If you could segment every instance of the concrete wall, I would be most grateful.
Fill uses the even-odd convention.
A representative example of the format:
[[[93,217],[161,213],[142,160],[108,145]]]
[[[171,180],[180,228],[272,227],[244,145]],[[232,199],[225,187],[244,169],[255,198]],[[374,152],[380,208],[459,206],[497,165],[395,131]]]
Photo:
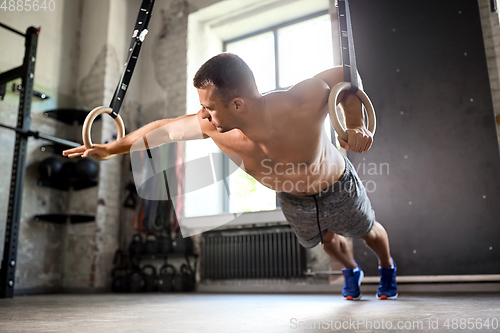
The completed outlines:
[[[497,119],[496,122],[496,126],[499,144],[500,148],[500,29],[498,8],[497,12],[491,12],[490,1],[486,0],[478,0],[479,5],[486,53],[490,80],[494,111],[494,115]],[[491,121],[495,121],[493,117]]]

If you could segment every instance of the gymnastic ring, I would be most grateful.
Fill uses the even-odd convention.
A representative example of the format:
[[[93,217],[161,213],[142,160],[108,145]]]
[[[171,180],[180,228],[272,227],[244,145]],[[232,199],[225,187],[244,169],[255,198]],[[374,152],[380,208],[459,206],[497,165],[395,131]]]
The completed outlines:
[[[101,106],[93,109],[87,116],[83,125],[82,131],[82,135],[84,146],[88,149],[92,149],[93,145],[91,137],[91,128],[94,121],[99,115],[105,113],[110,114],[112,113],[112,109],[108,107]],[[119,114],[114,119],[116,123],[117,129],[117,136],[116,140],[123,138],[125,133],[125,129],[123,121]],[[103,158],[101,157],[91,156],[99,160],[108,160],[115,157],[117,155],[110,155]]]
[[[341,124],[336,110],[337,100],[340,93],[345,90],[349,90],[351,87],[351,83],[347,82],[340,82],[332,88],[330,93],[328,102],[329,106],[329,113],[331,122],[335,130],[341,139],[347,142],[348,140],[348,135],[345,128]],[[368,120],[368,124],[367,129],[371,132],[372,136],[375,134],[376,126],[376,118],[373,106],[369,98],[364,91],[359,88],[355,95],[357,96],[365,107],[367,111]]]

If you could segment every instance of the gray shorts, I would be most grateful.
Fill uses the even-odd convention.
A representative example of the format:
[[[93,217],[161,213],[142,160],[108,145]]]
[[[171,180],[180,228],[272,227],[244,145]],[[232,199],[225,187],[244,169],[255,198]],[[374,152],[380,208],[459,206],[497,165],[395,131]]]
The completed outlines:
[[[323,237],[328,230],[340,235],[348,237],[361,238],[367,235],[372,228],[375,220],[375,215],[365,189],[353,165],[343,154],[346,166],[344,173],[338,181],[328,188],[312,196],[298,196],[283,192],[277,192],[277,197],[280,203],[283,213],[302,245],[307,248],[314,247],[321,241],[317,219],[315,196],[319,210],[319,223]]]

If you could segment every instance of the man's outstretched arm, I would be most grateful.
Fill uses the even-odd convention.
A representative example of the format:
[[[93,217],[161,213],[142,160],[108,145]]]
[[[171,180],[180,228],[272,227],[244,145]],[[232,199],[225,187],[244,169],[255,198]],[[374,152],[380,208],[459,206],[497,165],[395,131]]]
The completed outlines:
[[[156,121],[148,124],[127,135],[121,139],[105,144],[94,144],[92,148],[88,149],[83,146],[63,151],[63,156],[67,156],[70,158],[79,157],[98,156],[102,158],[111,155],[128,153],[135,150],[143,150],[147,148],[153,148],[171,142],[193,140],[206,138],[207,136],[203,134],[198,118],[197,114],[192,114],[179,117],[175,119],[165,119]]]

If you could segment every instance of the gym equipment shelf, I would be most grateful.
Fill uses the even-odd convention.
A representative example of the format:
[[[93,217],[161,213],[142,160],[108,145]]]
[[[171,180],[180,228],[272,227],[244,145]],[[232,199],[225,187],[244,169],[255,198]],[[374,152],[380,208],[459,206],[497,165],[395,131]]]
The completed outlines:
[[[61,109],[49,110],[44,112],[44,116],[49,118],[53,118],[67,124],[72,125],[76,122],[80,125],[83,125],[85,119],[90,111],[89,109],[67,108],[65,109]],[[96,120],[102,119],[99,115]]]
[[[16,89],[22,88],[19,95],[19,103],[16,123],[16,127],[0,123],[0,128],[11,130],[15,132],[15,140],[10,177],[9,197],[6,215],[3,258],[0,270],[0,298],[13,298],[15,286],[15,277],[21,215],[24,182],[26,174],[26,160],[28,149],[28,140],[31,136],[36,139],[42,139],[53,143],[70,147],[79,147],[81,144],[38,132],[30,130],[31,120],[31,105],[33,96],[38,94],[34,91],[35,69],[38,39],[40,32],[40,27],[29,27],[24,33],[6,25],[0,22],[0,26],[24,38],[24,55],[22,65],[0,73],[0,100],[5,95],[7,83],[20,78],[22,83]],[[45,116],[60,119],[73,125],[77,121],[83,123],[80,116],[74,114],[87,114],[88,110],[66,112],[55,110],[46,112]],[[77,217],[72,218],[73,223],[89,222],[89,218],[82,219]],[[73,181],[72,186],[78,188],[83,188],[87,185]],[[73,114],[69,119],[69,114]]]
[[[124,256],[125,258],[128,257],[131,259],[146,260],[154,260],[163,259],[165,264],[167,264],[168,258],[179,258],[183,257],[186,261],[188,267],[193,274],[196,275],[197,262],[200,255],[193,253],[169,252],[170,253],[149,254],[133,255],[133,256],[129,254]],[[194,262],[190,261],[190,257],[194,257]]]
[[[11,177],[9,192],[9,198],[5,228],[3,258],[0,271],[0,298],[13,298],[14,293],[16,264],[19,235],[19,230],[25,174],[26,157],[28,145],[28,136],[40,137],[40,133],[27,131],[30,127],[31,119],[31,101],[33,94],[34,78],[38,37],[41,28],[30,27],[23,33],[5,25],[0,22],[0,26],[23,37],[25,49],[23,63],[21,66],[0,73],[0,92],[4,91],[7,83],[16,79],[21,78],[21,84],[23,91],[19,96],[20,101],[19,104],[17,118],[17,128],[13,128],[16,132],[16,136],[13,155]],[[53,137],[49,139],[58,139]]]
[[[196,260],[199,256],[198,254],[190,253],[169,252],[169,253],[148,254],[144,254],[132,256],[130,256],[130,258],[141,259],[149,259],[153,260],[158,259],[163,259],[169,257],[175,257],[173,258],[185,256],[186,257],[195,257]]]
[[[35,215],[33,219],[37,222],[49,222],[59,224],[66,224],[67,219],[69,218],[72,224],[82,223],[86,223],[95,221],[95,216],[89,215],[67,214],[46,214],[42,215]]]
[[[95,178],[91,179],[71,178],[60,178],[58,179],[39,179],[38,186],[50,187],[55,189],[68,191],[71,186],[75,191],[86,189],[92,187],[97,186],[98,182]]]

